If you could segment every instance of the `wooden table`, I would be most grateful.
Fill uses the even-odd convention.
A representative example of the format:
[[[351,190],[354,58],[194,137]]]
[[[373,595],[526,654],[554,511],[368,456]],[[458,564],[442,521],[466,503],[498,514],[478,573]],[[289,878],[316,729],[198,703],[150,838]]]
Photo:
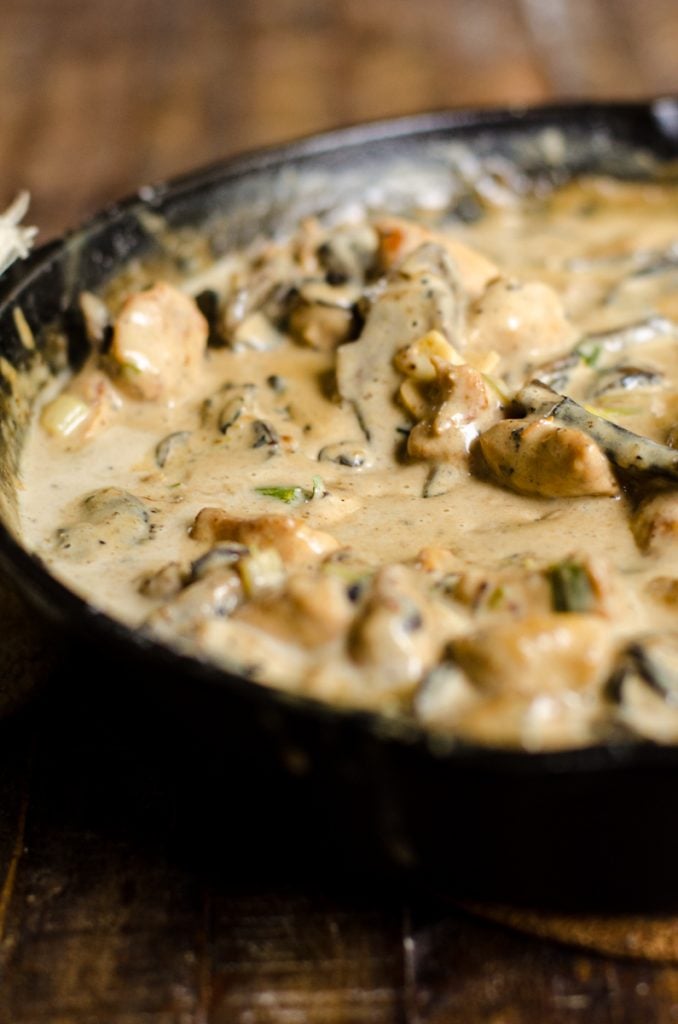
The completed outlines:
[[[55,655],[48,694],[0,728],[0,1020],[4,1024],[319,1024],[401,1022],[408,1024],[555,1024],[678,1020],[678,967],[642,957],[674,957],[678,924],[635,921],[592,933],[608,953],[592,953],[539,939],[470,911],[447,906],[401,879],[362,873],[337,861],[327,836],[313,838],[300,802],[283,779],[214,786],[196,748],[179,745],[174,727],[157,708],[131,706],[110,693],[95,701],[97,666],[75,678],[68,659]],[[243,148],[357,120],[457,105],[528,102],[570,97],[638,97],[677,88],[678,5],[669,0],[383,0],[203,0],[110,0],[3,0],[0,39],[0,203],[25,186],[33,193],[32,219],[46,239],[144,182],[160,179]],[[2,690],[30,679],[51,652],[35,653],[43,640],[7,597],[3,604]],[[567,923],[521,922],[567,937]]]

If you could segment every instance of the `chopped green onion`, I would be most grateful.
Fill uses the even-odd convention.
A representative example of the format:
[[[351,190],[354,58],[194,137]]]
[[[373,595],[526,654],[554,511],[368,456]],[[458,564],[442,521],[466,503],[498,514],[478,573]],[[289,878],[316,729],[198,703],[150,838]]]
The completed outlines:
[[[312,477],[312,489],[305,489],[298,485],[270,486],[264,486],[256,487],[255,492],[265,496],[272,497],[285,503],[290,504],[300,503],[303,501],[310,501],[324,496],[325,492],[323,481],[319,476]]]
[[[262,486],[254,488],[256,492],[264,496],[272,497],[288,504],[292,504],[306,499],[306,493],[300,486]]]
[[[590,577],[585,567],[578,563],[566,560],[550,567],[547,571],[547,576],[551,590],[552,609],[557,612],[588,612],[594,608],[595,597]]]
[[[575,353],[579,356],[580,360],[590,367],[595,367],[603,351],[603,346],[599,343],[584,339],[576,348]]]

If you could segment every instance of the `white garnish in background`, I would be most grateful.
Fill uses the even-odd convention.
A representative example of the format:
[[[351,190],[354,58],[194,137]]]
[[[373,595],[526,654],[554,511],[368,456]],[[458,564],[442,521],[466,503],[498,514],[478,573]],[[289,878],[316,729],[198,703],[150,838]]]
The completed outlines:
[[[20,222],[26,213],[29,205],[30,198],[28,192],[22,191],[13,202],[0,216],[0,275],[17,259],[26,257],[38,231],[36,227],[21,226]]]

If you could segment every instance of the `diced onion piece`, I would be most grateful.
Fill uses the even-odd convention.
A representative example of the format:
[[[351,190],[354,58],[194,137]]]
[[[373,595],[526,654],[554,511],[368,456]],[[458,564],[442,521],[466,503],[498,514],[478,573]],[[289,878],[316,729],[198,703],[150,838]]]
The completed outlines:
[[[41,425],[52,436],[66,438],[72,435],[84,424],[91,414],[91,407],[75,396],[64,392],[45,406],[41,415]]]
[[[423,381],[430,381],[436,379],[436,371],[432,357],[457,365],[462,365],[465,361],[439,330],[431,330],[411,344],[400,350],[394,358],[394,363],[397,369],[408,377]]]
[[[265,592],[279,588],[284,584],[286,576],[283,560],[275,548],[266,548],[253,551],[238,562],[238,568],[246,595],[251,599]]]

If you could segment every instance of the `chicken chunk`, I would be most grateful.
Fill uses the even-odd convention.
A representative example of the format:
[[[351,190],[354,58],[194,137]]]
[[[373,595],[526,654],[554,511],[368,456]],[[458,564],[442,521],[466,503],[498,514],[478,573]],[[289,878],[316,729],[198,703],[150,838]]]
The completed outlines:
[[[349,650],[353,661],[377,677],[387,679],[394,690],[406,691],[414,687],[434,664],[443,640],[432,627],[431,611],[418,588],[412,582],[411,574],[403,566],[393,565],[382,568],[375,577],[369,594],[352,628],[349,638]]]
[[[356,610],[348,598],[346,588],[341,580],[331,575],[313,573],[296,573],[291,576],[284,591],[280,594],[246,604],[238,614],[238,618],[270,634],[290,643],[300,643],[307,648],[317,648],[344,634]]]
[[[160,281],[151,288],[133,295],[126,301],[115,322],[110,355],[117,370],[121,386],[136,398],[148,400],[168,399],[178,395],[195,374],[201,363],[208,338],[208,324],[192,299],[169,284]]]
[[[546,497],[575,497],[587,495],[616,495],[619,489],[606,456],[588,436],[578,429],[560,426],[547,419],[525,420],[506,419],[496,424],[480,435],[479,443],[488,468],[497,481],[506,487],[519,493],[540,495]]]
[[[658,552],[678,541],[678,491],[664,491],[649,497],[642,501],[631,518],[631,526],[634,537],[641,550],[651,553]]]
[[[300,520],[292,516],[266,515],[249,519],[234,517],[220,508],[202,508],[196,517],[190,532],[193,539],[213,543],[221,541],[232,541],[261,549],[274,548],[285,563],[307,563],[327,555],[339,546],[335,538],[327,533],[313,529]]]
[[[454,659],[475,683],[490,693],[503,690],[528,696],[568,689],[579,691],[599,685],[609,675],[614,655],[613,642],[607,620],[600,616],[578,613],[529,614],[519,622],[502,622],[484,627],[453,642],[452,649]]]
[[[521,382],[532,367],[570,351],[575,339],[575,331],[565,316],[561,300],[552,288],[540,282],[518,282],[502,278],[492,282],[469,310],[466,348],[469,353],[480,354],[495,352],[501,357],[497,371],[499,375],[516,383]]]

